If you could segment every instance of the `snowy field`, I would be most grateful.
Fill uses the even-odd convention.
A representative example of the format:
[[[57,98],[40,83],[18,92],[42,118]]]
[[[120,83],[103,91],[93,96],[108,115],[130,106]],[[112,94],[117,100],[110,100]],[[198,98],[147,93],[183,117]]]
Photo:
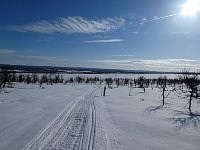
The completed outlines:
[[[110,149],[125,150],[200,150],[200,116],[190,116],[185,107],[187,100],[182,100],[174,95],[170,98],[166,98],[166,105],[162,107],[161,96],[160,97],[161,92],[157,89],[147,89],[145,94],[141,89],[134,89],[132,96],[128,96],[128,87],[118,87],[120,88],[109,89],[106,97],[102,97],[100,93],[97,96],[95,101],[100,115],[101,120],[100,124],[104,125],[104,129],[109,145],[107,145]],[[100,145],[100,140],[96,142],[97,149],[102,149],[102,145],[106,146],[106,142],[102,142]],[[192,105],[195,107],[194,112],[200,109],[200,104],[196,105]]]
[[[67,80],[67,79],[72,78],[78,76],[84,77],[87,78],[87,77],[90,78],[98,77],[102,79],[108,78],[112,77],[111,78],[137,78],[141,76],[143,76],[143,77],[151,79],[160,77],[161,76],[167,76],[169,78],[174,79],[172,78],[177,78],[178,76],[178,74],[124,74],[115,73],[111,74],[60,74],[64,77],[63,78]]]
[[[37,133],[41,131],[53,120],[57,117],[60,112],[64,110],[67,105],[71,102],[75,100],[94,88],[91,86],[80,85],[78,86],[69,86],[60,84],[58,85],[46,85],[44,89],[40,89],[38,85],[34,85],[18,84],[13,86],[16,88],[6,89],[7,93],[1,93],[0,96],[0,150],[19,150],[21,149],[36,136]]]
[[[102,96],[104,85],[80,84],[67,84],[41,85],[45,88],[40,88],[39,85],[15,83],[13,88],[6,88],[7,93],[0,93],[0,150],[18,150],[22,149],[27,150],[62,150],[66,149],[75,150],[149,150],[200,150],[200,104],[196,99],[192,103],[192,107],[193,115],[189,114],[186,105],[189,99],[183,99],[172,93],[166,100],[166,104],[162,106],[161,90],[157,88],[147,88],[145,94],[141,88],[133,89],[130,97],[128,86],[119,86],[117,89],[114,84],[112,89],[106,89],[106,97]],[[123,77],[123,75],[111,75],[98,75],[103,78],[108,77]],[[64,78],[76,77],[77,75],[66,75]],[[149,75],[151,79],[160,75]],[[95,75],[80,75],[88,77]]]

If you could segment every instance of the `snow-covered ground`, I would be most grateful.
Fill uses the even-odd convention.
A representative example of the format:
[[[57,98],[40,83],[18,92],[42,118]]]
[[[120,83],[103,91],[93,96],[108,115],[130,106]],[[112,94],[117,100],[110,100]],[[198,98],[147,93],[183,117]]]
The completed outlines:
[[[157,89],[147,89],[145,94],[142,89],[134,89],[132,95],[133,96],[128,96],[129,90],[127,87],[120,87],[107,90],[107,96],[103,97],[98,93],[95,100],[96,105],[98,114],[101,119],[96,119],[99,124],[98,129],[100,130],[104,129],[103,133],[105,137],[101,140],[97,140],[95,144],[98,149],[103,149],[126,150],[200,150],[200,116],[190,116],[185,107],[187,100],[182,100],[176,96],[173,95],[166,99],[166,105],[162,107],[161,94],[161,92]],[[193,111],[196,112],[200,107],[199,103],[193,102]],[[97,137],[99,136],[97,133]]]
[[[0,93],[0,150],[18,150],[22,149],[29,150],[44,150],[42,149],[61,150],[67,149],[98,150],[200,150],[200,117],[199,113],[200,103],[193,101],[192,110],[196,115],[190,116],[185,106],[187,103],[187,99],[181,99],[175,94],[169,96],[166,100],[166,104],[162,108],[161,93],[160,89],[146,89],[145,94],[142,89],[133,89],[131,96],[128,96],[129,90],[127,86],[120,86],[117,88],[107,89],[106,96],[102,96],[103,89],[103,85],[87,85],[83,84],[75,85],[65,85],[61,84],[51,85],[44,85],[44,89],[39,88],[39,85],[30,85],[15,83],[14,88],[6,89],[7,93]]]
[[[178,74],[124,74],[115,73],[111,74],[61,74],[65,80],[69,79],[70,78],[75,78],[73,77],[79,76],[87,78],[87,77],[91,78],[98,77],[102,79],[108,78],[112,77],[111,78],[137,78],[141,76],[142,76],[146,78],[152,79],[153,78],[157,78],[161,76],[167,76],[169,78],[177,78],[178,76]]]
[[[68,104],[91,90],[93,90],[93,86],[86,86],[84,85],[74,86],[58,84],[59,85],[44,85],[46,89],[40,89],[38,85],[32,85],[18,84],[13,86],[16,88],[6,89],[7,93],[0,94],[0,150],[19,150],[23,148],[29,142],[41,131],[45,129],[48,124],[57,117],[59,113],[63,111]]]

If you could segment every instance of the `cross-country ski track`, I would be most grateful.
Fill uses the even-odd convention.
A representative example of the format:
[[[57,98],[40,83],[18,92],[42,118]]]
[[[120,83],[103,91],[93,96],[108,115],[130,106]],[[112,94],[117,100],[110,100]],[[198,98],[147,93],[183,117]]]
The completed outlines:
[[[27,144],[24,150],[62,150],[66,149],[75,150],[92,150],[94,149],[94,145],[96,125],[96,115],[94,101],[94,95],[96,91],[99,88],[96,88],[68,104],[65,108],[47,127],[42,131],[38,134],[36,136],[31,142]]]

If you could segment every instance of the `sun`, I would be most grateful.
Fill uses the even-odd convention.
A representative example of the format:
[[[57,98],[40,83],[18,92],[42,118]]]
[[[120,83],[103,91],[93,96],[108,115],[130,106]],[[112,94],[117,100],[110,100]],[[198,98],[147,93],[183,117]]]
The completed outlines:
[[[193,16],[197,14],[198,12],[199,10],[200,12],[200,0],[187,0],[187,2],[182,6],[181,13],[183,15],[189,16]]]

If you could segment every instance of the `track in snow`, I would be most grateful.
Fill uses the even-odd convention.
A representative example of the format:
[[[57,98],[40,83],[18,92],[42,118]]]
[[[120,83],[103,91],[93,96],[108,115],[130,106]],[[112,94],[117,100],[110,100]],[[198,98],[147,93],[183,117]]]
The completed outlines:
[[[94,95],[96,91],[98,88],[80,97],[74,101],[68,104],[64,110],[41,132],[23,149],[26,150],[67,150],[65,149],[72,150],[92,150],[94,149],[94,145],[96,126],[96,111],[94,101]]]

